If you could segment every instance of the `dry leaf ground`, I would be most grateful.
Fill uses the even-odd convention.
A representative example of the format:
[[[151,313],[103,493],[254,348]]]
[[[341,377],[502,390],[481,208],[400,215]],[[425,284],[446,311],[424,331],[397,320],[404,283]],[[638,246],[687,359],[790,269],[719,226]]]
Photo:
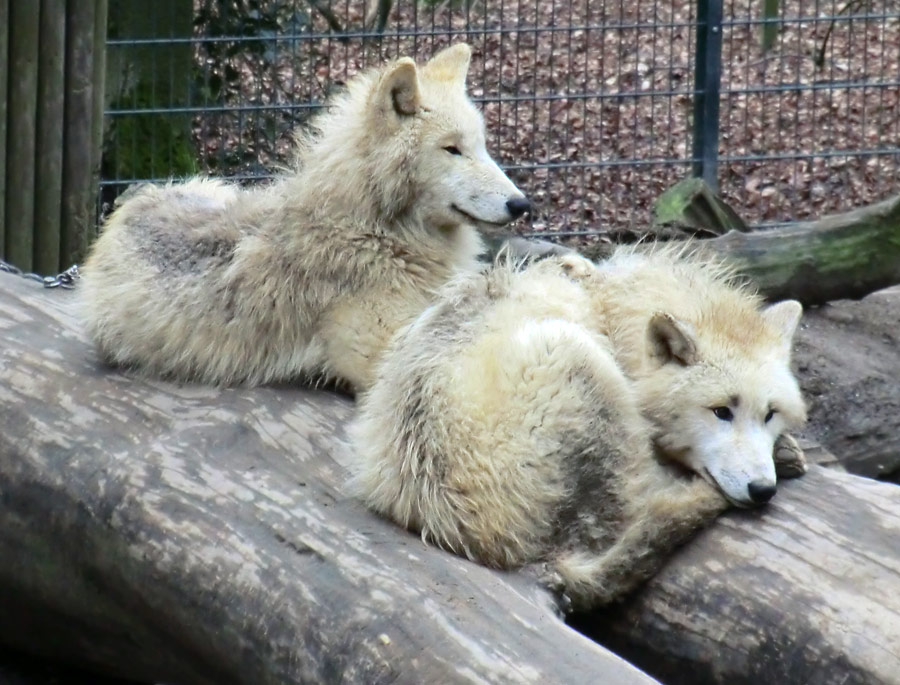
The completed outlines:
[[[261,36],[219,42],[233,52],[225,61],[210,62],[210,42],[195,45],[196,63],[204,66],[207,79],[229,68],[241,76],[216,99],[192,101],[195,137],[203,167],[213,173],[255,177],[287,159],[290,128],[319,106],[330,90],[356,72],[390,57],[409,54],[425,60],[436,48],[456,40],[469,40],[475,52],[470,79],[470,93],[483,104],[492,151],[535,202],[536,211],[522,228],[548,234],[639,230],[650,218],[653,200],[666,188],[690,173],[693,70],[696,36],[694,0],[489,0],[467,4],[396,1],[382,39],[367,37],[363,24],[366,11],[364,0],[328,3],[347,31],[346,41],[335,38],[323,17],[305,0],[244,0],[237,5],[277,6],[283,29]],[[724,7],[719,183],[723,195],[752,225],[778,223],[849,209],[900,191],[900,3],[896,0],[782,0],[777,42],[765,55],[760,48],[759,0],[726,0]]]

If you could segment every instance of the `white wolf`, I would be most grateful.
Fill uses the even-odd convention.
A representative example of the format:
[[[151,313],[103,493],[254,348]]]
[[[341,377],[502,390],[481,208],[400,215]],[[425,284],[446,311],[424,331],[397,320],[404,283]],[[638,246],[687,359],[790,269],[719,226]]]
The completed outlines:
[[[475,270],[483,245],[476,229],[503,225],[526,212],[530,203],[486,153],[483,120],[464,91],[471,50],[460,43],[437,54],[420,69],[408,57],[353,79],[301,143],[296,169],[266,188],[245,190],[221,182],[199,179],[163,187],[141,186],[127,194],[109,220],[84,267],[83,289],[87,327],[103,355],[113,363],[134,366],[153,374],[218,383],[258,383],[307,375],[341,379],[357,390],[368,387],[374,363],[397,328],[422,311],[441,285],[458,273]]]
[[[802,309],[794,300],[763,307],[760,299],[733,283],[722,268],[675,249],[656,249],[644,254],[624,248],[599,267],[577,256],[553,257],[522,269],[500,264],[484,274],[461,278],[447,286],[438,300],[396,338],[378,370],[378,380],[363,400],[351,433],[358,458],[350,488],[370,506],[442,546],[497,568],[544,562],[578,607],[614,600],[654,571],[673,547],[732,503],[744,506],[768,501],[776,489],[773,449],[777,437],[805,420],[805,407],[789,365],[791,340]]]

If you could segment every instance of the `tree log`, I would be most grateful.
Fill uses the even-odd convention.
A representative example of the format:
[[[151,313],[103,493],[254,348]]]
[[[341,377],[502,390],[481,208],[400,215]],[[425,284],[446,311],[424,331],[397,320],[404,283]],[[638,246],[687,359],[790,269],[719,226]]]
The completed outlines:
[[[702,245],[714,253],[728,258],[770,300],[794,298],[809,306],[841,299],[856,299],[883,288],[900,283],[900,196],[882,202],[845,213],[783,227],[746,233],[733,230],[725,235],[701,241]],[[590,259],[603,259],[616,246],[609,244],[600,243],[579,248],[580,252]]]
[[[48,296],[36,284],[4,274],[0,283],[0,408],[0,641],[12,648],[84,665],[106,673],[148,682],[193,683],[395,682],[414,683],[489,682],[651,683],[649,678],[570,628],[555,616],[548,596],[523,577],[495,573],[438,550],[368,512],[339,491],[346,474],[339,463],[342,428],[353,406],[345,396],[287,388],[217,390],[141,380],[101,367],[73,320],[70,294],[57,291]]]
[[[860,298],[877,290],[900,283],[900,196],[870,206],[808,222],[801,222],[780,228],[746,233],[732,231],[723,236],[705,241],[704,245],[729,258],[769,299],[776,300],[788,298],[798,299],[806,306],[847,298]]]
[[[577,618],[578,626],[669,685],[719,683],[731,685],[770,683],[814,683],[818,685],[874,685],[900,682],[900,553],[900,487],[882,483],[815,467],[804,478],[788,482],[765,511],[731,512],[677,553],[668,565],[637,594],[621,606]]]
[[[687,228],[699,235],[721,235],[731,230],[746,232],[750,229],[736,212],[713,191],[702,178],[692,177],[683,180],[668,189],[658,197],[654,205],[653,227],[673,224],[681,228]]]
[[[0,274],[0,535],[0,642],[14,649],[66,660],[130,679],[176,683],[407,682],[514,681],[645,683],[650,679],[562,623],[550,610],[550,598],[525,575],[496,573],[422,544],[418,538],[370,514],[342,493],[347,454],[341,438],[352,403],[332,393],[287,388],[218,389],[144,380],[100,366],[73,317],[71,293],[47,292],[32,282]],[[777,682],[891,682],[900,666],[900,557],[900,488],[814,467],[808,477],[784,484],[774,504],[759,512],[731,512],[673,558],[660,575],[625,604],[578,620],[638,663],[673,682],[741,683],[767,676]]]

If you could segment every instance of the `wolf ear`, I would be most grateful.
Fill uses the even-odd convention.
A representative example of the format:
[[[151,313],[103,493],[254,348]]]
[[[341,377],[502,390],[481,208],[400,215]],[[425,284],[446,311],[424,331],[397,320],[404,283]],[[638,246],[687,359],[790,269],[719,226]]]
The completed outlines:
[[[762,314],[766,321],[780,333],[782,341],[789,348],[798,324],[802,315],[802,306],[797,300],[786,300],[771,305],[762,310]]]
[[[425,65],[430,78],[454,82],[464,85],[471,58],[471,48],[465,43],[458,43],[442,50],[432,57]]]
[[[697,354],[695,338],[690,324],[678,320],[668,314],[656,312],[650,320],[648,332],[651,356],[664,364],[673,361],[685,366],[693,364],[697,361]]]
[[[379,105],[402,116],[414,115],[418,110],[420,98],[417,70],[414,61],[407,56],[396,61],[381,78],[376,95]]]

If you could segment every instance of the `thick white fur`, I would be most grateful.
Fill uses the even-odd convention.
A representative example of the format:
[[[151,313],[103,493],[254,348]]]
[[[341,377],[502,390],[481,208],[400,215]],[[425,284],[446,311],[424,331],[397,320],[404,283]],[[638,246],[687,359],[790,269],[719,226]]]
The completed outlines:
[[[438,288],[457,273],[473,271],[483,246],[476,229],[505,223],[513,218],[505,202],[524,197],[485,152],[483,119],[467,97],[464,83],[470,56],[469,47],[461,43],[439,53],[418,69],[408,57],[353,79],[301,141],[295,169],[265,188],[245,190],[219,181],[199,179],[165,187],[141,186],[130,191],[110,218],[84,268],[83,294],[86,325],[103,355],[113,363],[134,366],[152,374],[224,384],[239,382],[256,383],[305,376],[339,378],[358,390],[369,386],[374,362],[396,329],[423,310]]]
[[[578,607],[603,603],[621,595],[654,571],[672,548],[722,511],[730,500],[746,502],[748,479],[769,478],[775,436],[805,419],[804,405],[789,369],[789,348],[800,305],[785,302],[765,309],[758,298],[735,285],[723,268],[675,249],[659,249],[645,253],[623,248],[599,268],[576,256],[555,257],[520,269],[501,263],[485,274],[461,277],[444,289],[440,298],[396,338],[379,367],[377,382],[363,398],[351,434],[359,460],[350,487],[372,508],[421,533],[424,538],[486,564],[506,568],[544,561]],[[733,406],[734,421],[717,419],[713,407]],[[774,407],[778,411],[766,424],[765,416]]]

